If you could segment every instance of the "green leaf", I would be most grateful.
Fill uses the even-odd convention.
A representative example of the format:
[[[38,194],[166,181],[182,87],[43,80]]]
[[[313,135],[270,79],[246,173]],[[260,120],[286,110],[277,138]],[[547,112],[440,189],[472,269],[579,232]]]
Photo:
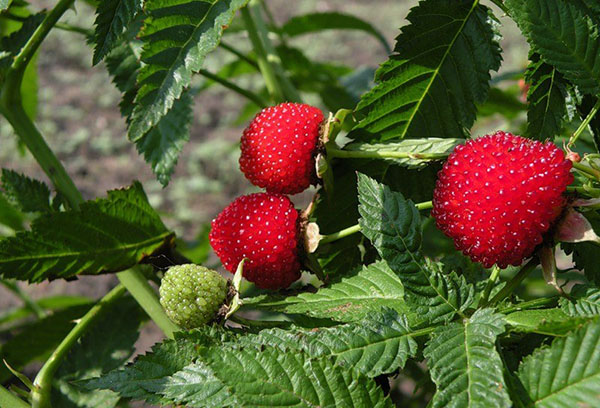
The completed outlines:
[[[430,405],[432,407],[456,408],[475,407],[487,408],[492,407],[510,407],[511,404],[503,376],[503,366],[502,361],[495,347],[496,338],[505,331],[503,316],[490,309],[479,309],[471,317],[463,322],[456,322],[437,328],[434,332],[423,353],[429,366],[432,378],[437,386],[437,391]]]
[[[5,192],[7,198],[23,212],[51,212],[50,201],[50,191],[47,185],[40,181],[28,177],[24,175],[11,170],[3,169],[0,179],[0,184]]]
[[[0,83],[4,80],[5,71],[10,67],[14,58],[19,52],[45,17],[45,13],[37,13],[26,18],[19,29],[8,36],[0,39]]]
[[[12,2],[12,0],[0,0],[0,11],[2,11],[7,10],[10,6]]]
[[[567,337],[555,339],[550,347],[544,347],[535,351],[532,355],[524,359],[518,371],[518,376],[529,395],[531,401],[526,401],[528,405],[541,408],[560,407],[592,407],[597,406],[600,389],[600,321],[596,320]]]
[[[398,36],[394,54],[377,70],[375,88],[363,96],[357,108],[358,113],[364,116],[350,136],[354,138],[382,141],[393,139],[435,137],[464,138],[476,118],[476,104],[485,101],[489,90],[490,70],[498,70],[501,58],[495,19],[489,9],[472,0],[424,0],[406,16],[411,24],[402,28],[402,33]]]
[[[599,33],[593,17],[586,13],[586,8],[576,1],[556,0],[506,0],[505,4],[530,44],[533,51],[539,53],[543,61],[554,67],[579,88],[583,93],[596,94],[600,93],[600,51],[598,53]]]
[[[125,117],[129,117],[133,108],[133,102],[137,91],[136,84],[137,75],[141,65],[135,53],[135,47],[133,42],[125,42],[116,47],[106,56],[105,61],[106,66],[114,84],[123,94],[123,98],[120,104],[121,114]]]
[[[115,272],[129,268],[162,248],[171,246],[175,235],[166,229],[157,213],[152,209],[140,184],[136,182],[129,188],[110,191],[107,198],[84,203],[76,210],[48,214],[38,218],[32,223],[31,231],[17,233],[17,235],[0,241],[0,273],[3,277],[38,282],[46,279],[67,278],[82,274],[95,274]]]
[[[290,314],[305,314],[318,318],[329,318],[339,321],[347,322],[359,320],[384,307],[389,307],[401,313],[407,312],[407,308],[403,298],[403,290],[401,281],[385,262],[378,262],[370,265],[365,266],[336,282],[313,293],[302,293],[296,296],[290,296],[282,298],[271,296],[261,296],[243,299],[243,305],[247,307],[277,311]]]
[[[432,323],[449,319],[469,306],[473,299],[473,287],[467,284],[464,278],[453,273],[448,275],[442,273],[440,266],[425,259],[420,252],[421,238],[421,227],[419,211],[410,200],[406,200],[401,193],[393,192],[386,186],[369,177],[359,173],[358,178],[359,207],[361,232],[369,239],[383,258],[400,278],[404,287],[406,302],[417,314]]]
[[[24,218],[22,214],[4,197],[4,195],[0,193],[0,224],[4,225],[10,228],[14,231],[18,231],[23,229]]]
[[[337,363],[345,366],[352,367],[368,377],[373,377],[394,372],[397,369],[403,367],[409,357],[413,357],[417,351],[417,343],[412,337],[414,333],[410,328],[406,317],[391,309],[384,309],[383,311],[372,313],[366,318],[358,322],[331,327],[314,329],[301,329],[283,330],[278,328],[263,330],[257,335],[248,335],[241,337],[236,343],[242,346],[247,345],[266,345],[291,350],[299,350],[312,357],[320,357],[329,356],[333,357]]]
[[[373,26],[369,23],[354,16],[335,12],[317,12],[293,17],[286,22],[280,29],[281,32],[291,37],[307,34],[329,29],[352,29],[361,30],[374,36],[382,45],[388,55],[391,51],[384,36]]]
[[[104,314],[88,333],[75,344],[54,376],[52,396],[52,406],[67,408],[93,408],[100,407],[107,408],[115,406],[121,397],[109,390],[89,392],[73,383],[86,378],[97,376],[119,367],[125,363],[135,350],[134,345],[139,335],[139,328],[142,318],[141,310],[135,301],[129,297],[125,297],[116,302],[107,310],[103,311]]]
[[[116,45],[123,32],[132,22],[138,13],[142,11],[142,0],[105,0],[99,2],[96,12],[97,16],[95,22],[94,42],[95,42],[93,61],[93,65],[98,64]]]
[[[530,138],[543,141],[546,140],[553,140],[555,136],[560,134],[567,111],[566,101],[567,95],[567,83],[563,77],[554,67],[543,62],[537,53],[530,56],[532,61],[527,68],[526,77],[526,81],[530,86],[527,97],[529,103],[528,108],[528,125],[526,134]]]
[[[393,407],[391,401],[384,396],[382,391],[375,382],[353,370],[336,365],[328,358],[312,359],[303,353],[291,352],[283,353],[279,348],[266,348],[261,351],[251,348],[225,352],[218,347],[203,350],[201,360],[171,377],[163,393],[167,398],[175,400],[178,404],[206,407],[237,406],[249,407],[335,407]]]
[[[559,301],[560,307],[564,312],[570,316],[575,316],[592,317],[600,315],[600,289],[596,287],[587,285],[575,285],[572,289],[569,295],[571,299],[563,297]]]
[[[391,158],[383,153],[381,158],[393,162],[398,165],[413,169],[425,167],[430,162],[434,160],[441,160],[446,158],[456,146],[464,142],[464,139],[424,138],[422,139],[409,139],[398,142],[376,143],[371,144],[358,142],[348,144],[343,149],[348,151],[369,152],[391,152],[395,153],[400,157]]]
[[[478,105],[478,117],[480,118],[497,115],[501,115],[508,119],[514,119],[526,109],[526,105],[519,100],[520,92],[518,86],[515,86],[507,89],[501,89],[497,87],[492,87],[490,88],[488,97],[484,103]]]
[[[86,305],[75,306],[56,312],[35,322],[23,327],[18,333],[0,347],[0,362],[3,358],[14,368],[18,370],[30,362],[43,360],[49,356],[52,352],[75,325],[75,320],[81,318],[91,306],[91,303]],[[11,377],[11,373],[6,368],[3,363],[0,367],[0,383]]]
[[[510,325],[513,331],[528,333],[535,333],[553,336],[563,336],[572,331],[578,328],[583,324],[587,323],[588,319],[569,316],[561,309],[555,308],[553,309],[527,310],[515,312],[510,314],[505,317],[506,322]]]
[[[128,136],[130,140],[137,141],[146,135],[171,109],[176,99],[180,98],[183,91],[190,83],[193,73],[201,69],[206,55],[217,47],[224,29],[231,21],[236,11],[245,5],[249,0],[218,0],[214,1],[196,0],[180,0],[176,2],[163,0],[148,0],[145,4],[145,11],[148,15],[143,29],[140,35],[144,43],[142,60],[145,64],[140,71],[138,77],[139,90],[137,94],[129,128]]]

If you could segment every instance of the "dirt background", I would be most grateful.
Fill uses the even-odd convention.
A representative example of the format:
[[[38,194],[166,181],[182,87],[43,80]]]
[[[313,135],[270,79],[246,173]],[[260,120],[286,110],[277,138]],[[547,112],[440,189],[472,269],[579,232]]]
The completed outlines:
[[[149,167],[127,140],[125,123],[118,110],[120,95],[110,80],[103,64],[91,67],[92,52],[84,37],[76,33],[54,30],[42,46],[38,62],[39,84],[39,105],[36,123],[87,199],[104,196],[106,191],[130,184],[134,178],[142,182],[151,202],[161,213],[166,223],[185,239],[191,239],[234,197],[254,190],[238,170],[238,150],[232,145],[239,139],[244,123],[236,123],[236,119],[245,102],[230,91],[214,86],[196,97],[190,142],[186,146],[170,184],[165,189],[156,181]],[[385,0],[267,0],[277,21],[284,22],[291,16],[316,11],[335,11],[353,14],[370,22],[379,29],[392,45],[410,7],[417,1]],[[356,68],[375,67],[388,56],[375,39],[361,32],[347,31],[331,31],[295,38],[290,43],[303,49],[308,56],[316,60],[337,62]],[[60,281],[21,286],[34,298],[57,294],[79,294],[98,299],[118,282],[113,276],[83,277],[73,282]],[[18,154],[17,140],[8,123],[0,116],[0,166],[23,172],[32,177],[46,180],[45,176],[28,153]],[[504,59],[501,73],[525,67],[528,49],[513,22],[493,7],[502,24]],[[77,14],[70,10],[61,21],[92,28],[94,10],[82,2],[77,2]],[[138,342],[138,351],[143,352],[161,337],[155,327],[148,326]],[[206,68],[213,71],[233,58],[227,52],[217,51],[208,58]],[[0,286],[0,313],[19,304],[18,299]],[[250,49],[244,33],[227,36],[227,41],[242,49]],[[474,126],[474,133],[501,127],[502,122],[498,119]],[[52,8],[54,1],[32,0],[32,9]],[[235,81],[244,87],[256,88],[257,78],[248,77]],[[203,79],[195,78],[197,84]]]

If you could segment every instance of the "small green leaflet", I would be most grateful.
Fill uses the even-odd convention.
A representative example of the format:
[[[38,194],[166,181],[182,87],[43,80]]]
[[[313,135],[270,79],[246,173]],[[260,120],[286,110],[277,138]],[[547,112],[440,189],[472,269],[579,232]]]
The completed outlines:
[[[2,173],[0,179],[0,186],[5,192],[6,197],[23,212],[51,212],[50,201],[50,190],[46,184],[40,181],[31,178],[11,170],[6,169],[2,169]]]
[[[531,355],[523,360],[518,371],[518,377],[529,396],[529,400],[522,402],[528,406],[533,406],[541,408],[576,407],[594,407],[598,405],[600,390],[600,321],[597,320],[588,324],[567,337],[555,339],[550,347],[544,347],[537,350]]]
[[[438,387],[430,406],[434,408],[491,408],[511,407],[511,403],[503,376],[503,366],[502,361],[495,347],[496,338],[504,332],[505,323],[501,314],[496,313],[491,309],[479,309],[471,317],[463,322],[456,322],[437,328],[434,332],[423,353],[430,369],[432,378]]]
[[[96,27],[94,35],[95,49],[94,47],[93,65],[97,64],[115,47],[125,28],[129,27],[136,16],[142,9],[143,0],[104,0],[99,2],[96,12],[97,16],[94,24]]]
[[[543,61],[554,67],[579,88],[580,92],[594,95],[600,93],[600,53],[598,47],[600,40],[600,34],[595,20],[578,1],[562,0],[506,0],[505,4],[509,9],[510,13],[529,42],[533,51],[539,53]]]
[[[50,213],[38,218],[32,223],[31,231],[20,232],[15,236],[0,241],[0,275],[6,278],[39,282],[46,279],[67,278],[82,274],[95,274],[117,272],[133,266],[160,249],[173,246],[174,234],[166,229],[160,218],[150,205],[140,183],[136,182],[129,188],[110,191],[107,198],[87,202],[81,205],[79,210]]]
[[[378,262],[359,269],[328,286],[320,289],[315,293],[302,293],[298,295],[281,298],[273,296],[265,296],[243,299],[244,307],[276,311],[291,314],[304,314],[318,318],[327,318],[345,322],[359,320],[384,307],[389,307],[401,313],[406,313],[408,309],[404,301],[402,284],[396,275],[385,262]]]
[[[535,333],[553,336],[563,336],[587,323],[589,319],[578,316],[569,316],[562,310],[557,307],[552,309],[525,310],[516,312],[509,314],[504,318],[513,331],[528,333]]]
[[[476,104],[481,103],[486,99],[489,89],[490,71],[499,69],[501,57],[496,28],[497,22],[488,8],[472,0],[424,0],[412,9],[406,19],[411,23],[402,28],[402,33],[398,36],[394,53],[376,72],[376,87],[362,97],[356,112],[362,119],[349,136],[355,139],[380,142],[394,139],[435,137],[464,138],[476,117]]]
[[[474,290],[473,286],[466,283],[464,277],[459,277],[455,273],[443,274],[441,266],[424,258],[420,251],[421,241],[421,230],[420,215],[414,204],[400,193],[391,191],[389,187],[359,172],[358,177],[359,207],[361,232],[368,238],[392,270],[398,275],[404,287],[404,294],[407,305],[421,317],[432,323],[450,319],[457,313],[461,313],[472,303]]]
[[[140,36],[144,44],[141,60],[146,64],[141,68],[137,78],[139,86],[129,128],[128,136],[131,141],[138,141],[148,133],[171,109],[175,101],[180,98],[185,88],[189,86],[193,74],[201,69],[206,55],[217,47],[224,29],[228,26],[237,10],[246,5],[249,0],[179,0],[175,2],[160,0],[146,0],[144,9],[148,16]]]
[[[569,294],[570,298],[562,297],[559,301],[560,307],[564,312],[570,316],[578,316],[589,317],[600,316],[600,289],[590,285],[575,285]]]

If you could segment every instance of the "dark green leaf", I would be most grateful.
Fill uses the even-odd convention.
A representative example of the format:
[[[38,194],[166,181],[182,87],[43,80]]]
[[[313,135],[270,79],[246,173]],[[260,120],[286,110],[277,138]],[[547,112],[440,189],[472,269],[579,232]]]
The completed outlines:
[[[280,29],[285,34],[292,37],[304,34],[316,32],[329,29],[354,29],[364,31],[374,36],[382,45],[389,55],[391,51],[384,36],[373,26],[367,22],[351,15],[334,12],[323,12],[321,13],[312,13],[294,17],[287,21]]]
[[[407,18],[411,24],[402,28],[402,32],[397,39],[395,54],[378,69],[376,76],[376,87],[363,96],[357,108],[358,113],[364,116],[350,136],[356,138],[380,141],[395,139],[433,137],[465,137],[476,117],[476,104],[485,101],[489,89],[490,71],[499,69],[501,58],[495,19],[486,7],[473,0],[424,0],[411,10]]]
[[[97,64],[114,48],[123,32],[132,22],[136,16],[142,9],[142,0],[103,0],[98,3],[96,14],[94,40],[95,44],[93,60],[93,65]]]
[[[313,317],[322,318],[329,318],[339,321],[354,321],[359,320],[384,307],[389,307],[401,313],[407,313],[407,308],[403,299],[403,291],[401,281],[390,269],[385,262],[377,262],[361,269],[343,278],[339,281],[321,289],[314,293],[302,293],[296,296],[291,296],[283,298],[264,296],[244,299],[244,305],[248,307],[262,309],[278,311],[291,314],[306,314]]]
[[[596,94],[600,93],[600,53],[598,48],[600,43],[598,28],[592,16],[586,13],[586,9],[578,1],[556,0],[506,0],[505,4],[509,9],[511,14],[528,40],[533,51],[539,53],[543,61],[554,67],[579,88],[583,93]]]
[[[523,360],[518,372],[518,376],[529,395],[528,405],[542,408],[559,407],[592,407],[597,406],[600,389],[600,322],[596,320],[565,338],[556,338],[550,347],[544,347],[536,351],[530,356]]]
[[[167,230],[157,214],[149,204],[141,185],[136,182],[133,186],[125,189],[109,191],[108,198],[87,202],[81,205],[79,210],[47,214],[38,218],[32,223],[31,231],[20,232],[15,236],[0,241],[0,276],[37,282],[47,279],[72,277],[81,274],[94,274],[116,272],[129,268],[163,247],[172,245],[174,234]]]
[[[567,83],[561,74],[552,66],[545,63],[540,59],[538,54],[532,54],[531,59],[532,61],[527,69],[526,78],[527,82],[530,86],[527,97],[529,103],[528,108],[528,121],[527,136],[537,140],[552,140],[560,133],[567,111],[566,101],[567,95]]]
[[[493,407],[510,407],[511,403],[506,388],[503,376],[503,364],[495,346],[496,337],[503,333],[505,324],[502,315],[496,313],[491,309],[479,309],[471,317],[463,322],[455,322],[435,330],[423,353],[428,363],[432,378],[438,387],[431,403],[431,407],[455,408],[476,407],[486,408]]]
[[[600,289],[594,286],[582,285],[575,285],[569,294],[570,298],[561,298],[559,302],[561,309],[570,316],[575,316],[592,317],[600,315]]]
[[[391,191],[388,187],[360,173],[358,177],[359,206],[361,231],[373,244],[381,256],[399,277],[404,287],[406,303],[420,316],[431,322],[436,322],[449,319],[469,306],[473,298],[473,287],[467,284],[463,277],[459,278],[456,274],[444,275],[440,266],[425,259],[420,252],[421,238],[420,214],[411,200],[406,200],[401,193]]]
[[[180,98],[185,88],[189,86],[192,74],[201,69],[206,55],[217,47],[224,29],[231,21],[236,11],[245,5],[249,0],[219,0],[215,1],[197,0],[180,0],[174,3],[163,0],[149,0],[145,2],[144,9],[148,16],[145,21],[144,27],[140,35],[144,43],[142,60],[145,64],[140,71],[137,78],[139,86],[131,119],[128,136],[133,141],[138,141],[148,133],[172,108],[175,101]]]
[[[4,79],[5,72],[10,66],[14,58],[19,52],[45,17],[44,13],[37,13],[26,18],[19,30],[6,37],[0,38],[0,84]]]
[[[0,193],[0,224],[4,225],[10,228],[15,231],[23,230],[23,225],[24,219],[23,215]]]
[[[51,212],[50,201],[50,191],[47,185],[40,181],[28,177],[24,175],[11,170],[2,169],[2,174],[0,178],[0,184],[5,193],[7,198],[23,212]]]

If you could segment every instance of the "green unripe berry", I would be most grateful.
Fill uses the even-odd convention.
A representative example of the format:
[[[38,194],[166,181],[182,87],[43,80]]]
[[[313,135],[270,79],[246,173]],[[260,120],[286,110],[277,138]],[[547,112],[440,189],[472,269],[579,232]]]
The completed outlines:
[[[218,273],[199,265],[187,264],[170,267],[165,274],[160,285],[160,302],[170,319],[184,329],[190,329],[202,326],[214,320],[219,310],[226,300],[227,294],[227,280]]]

